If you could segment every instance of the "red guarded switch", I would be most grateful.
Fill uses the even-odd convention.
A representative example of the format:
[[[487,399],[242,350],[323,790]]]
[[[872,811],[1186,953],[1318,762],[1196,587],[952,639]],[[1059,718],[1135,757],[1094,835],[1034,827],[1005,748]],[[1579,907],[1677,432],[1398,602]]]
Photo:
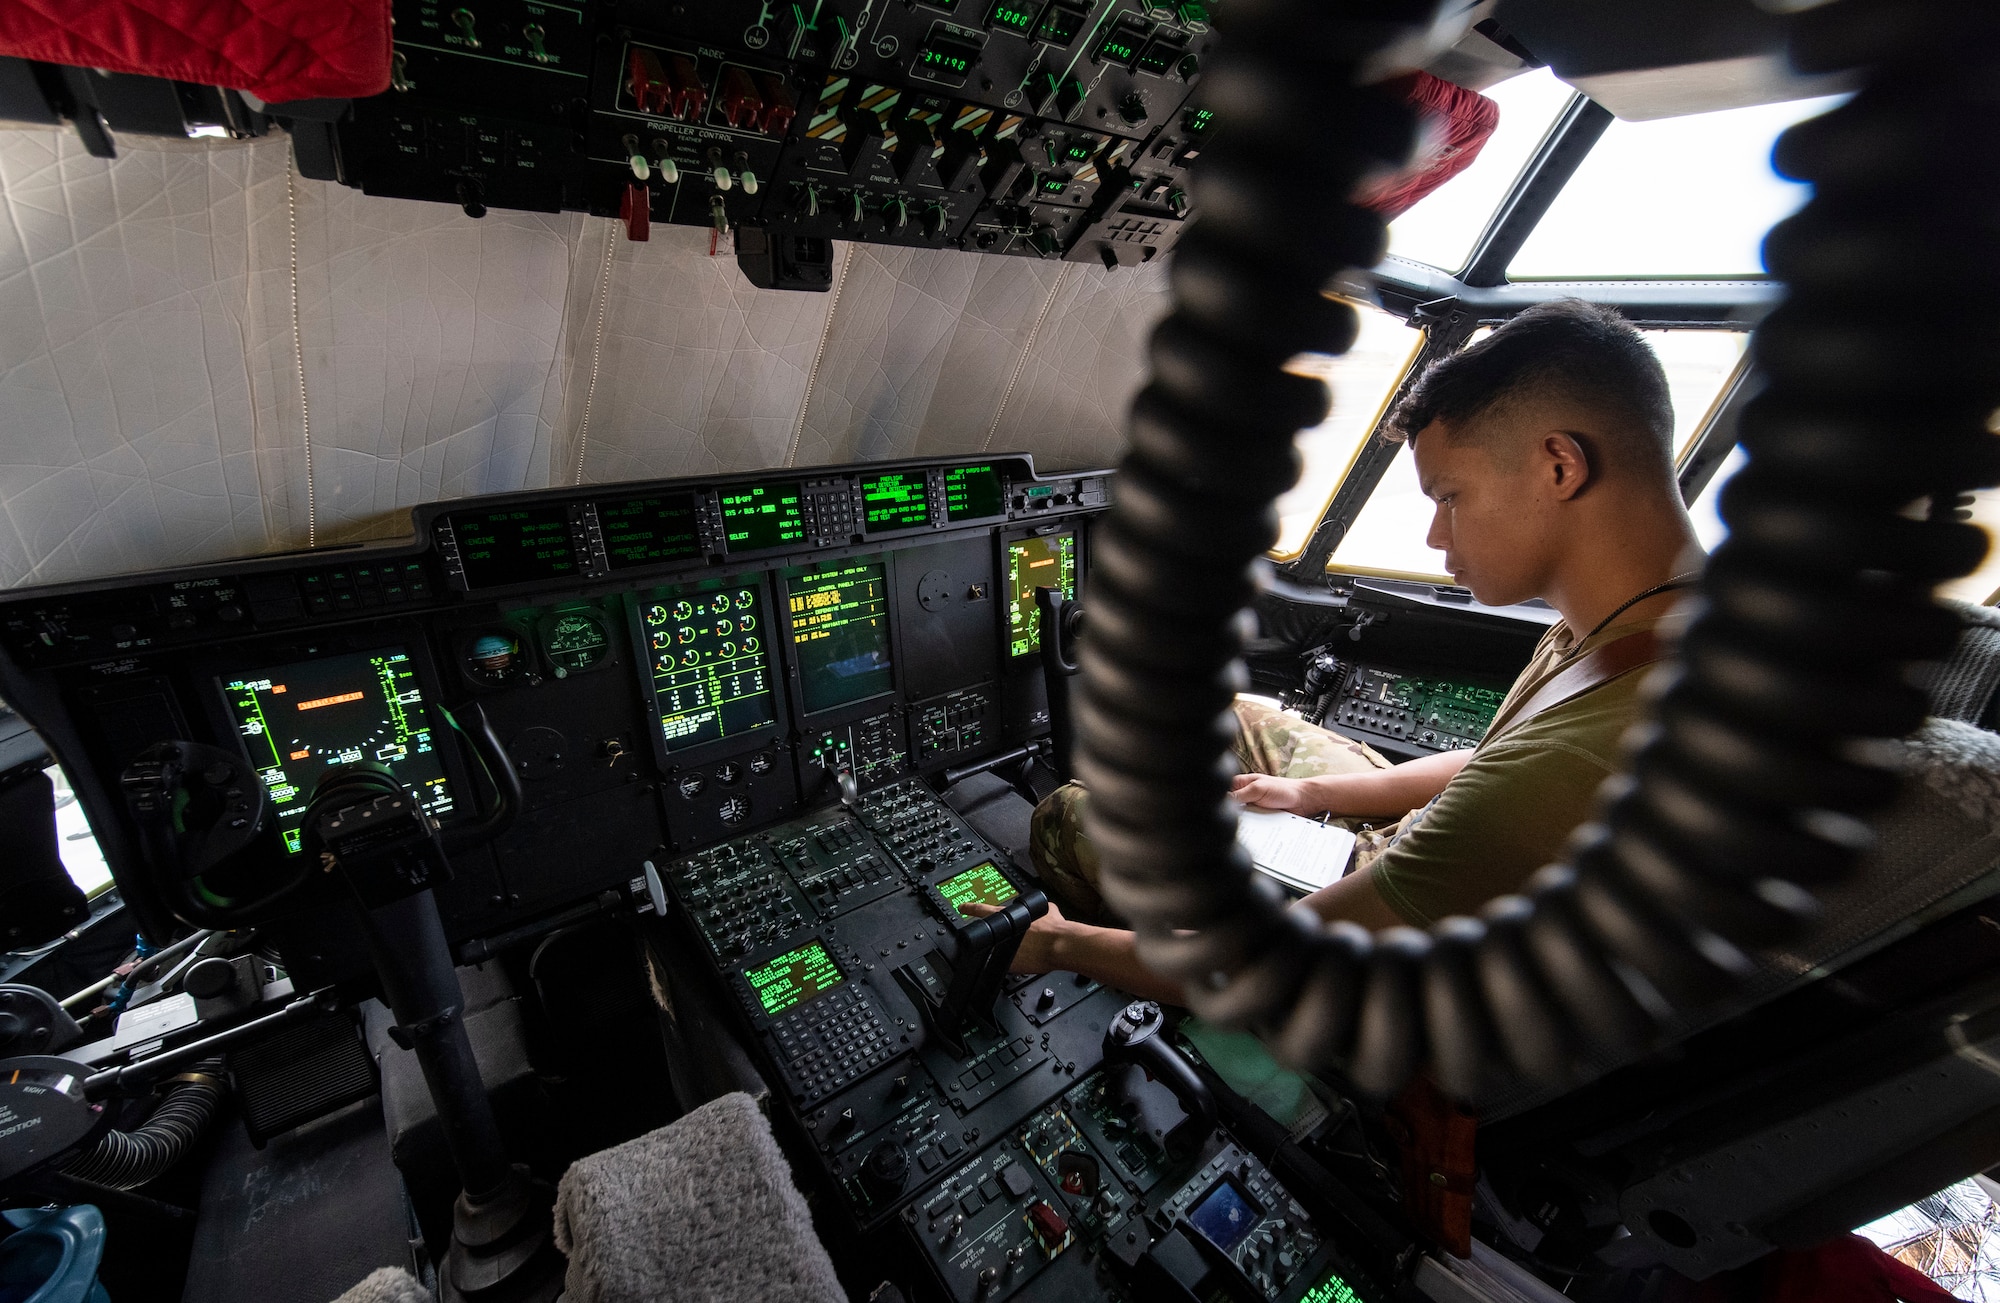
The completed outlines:
[[[724,69],[719,87],[718,102],[725,121],[732,128],[751,130],[759,129],[765,103],[747,71],[731,66]]]
[[[759,129],[768,134],[782,137],[787,133],[797,111],[797,100],[794,91],[779,75],[759,74],[757,81],[765,102],[765,108]]]
[[[628,240],[635,242],[648,242],[650,221],[650,192],[644,184],[628,183],[622,195],[620,206],[620,216],[626,227]]]
[[[1033,1231],[1045,1250],[1053,1251],[1059,1248],[1069,1235],[1069,1228],[1065,1218],[1047,1201],[1038,1201],[1029,1208],[1029,1218]]]
[[[675,117],[684,121],[701,121],[706,111],[708,100],[708,91],[693,60],[684,55],[669,54],[666,63],[673,94],[671,110]]]
[[[669,111],[670,90],[665,71],[653,51],[636,47],[631,50],[628,63],[628,89],[638,110],[643,113],[664,114]]]

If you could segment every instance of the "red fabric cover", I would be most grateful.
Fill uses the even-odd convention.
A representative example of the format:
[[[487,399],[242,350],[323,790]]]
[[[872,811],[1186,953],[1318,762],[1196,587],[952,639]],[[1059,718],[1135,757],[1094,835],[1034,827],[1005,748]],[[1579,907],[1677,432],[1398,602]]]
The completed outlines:
[[[1499,105],[1483,95],[1420,71],[1388,84],[1402,91],[1418,115],[1418,143],[1411,163],[1397,172],[1365,182],[1355,196],[1355,202],[1380,214],[1385,221],[1395,219],[1471,165],[1499,123]]]
[[[1778,1251],[1734,1271],[1723,1273],[1699,1284],[1682,1284],[1679,1293],[1668,1291],[1672,1303],[1956,1303],[1956,1297],[1919,1272],[1860,1235],[1850,1234],[1806,1250]]]
[[[390,0],[0,0],[0,55],[173,79],[246,91],[266,102],[373,95],[389,89],[391,61]]]

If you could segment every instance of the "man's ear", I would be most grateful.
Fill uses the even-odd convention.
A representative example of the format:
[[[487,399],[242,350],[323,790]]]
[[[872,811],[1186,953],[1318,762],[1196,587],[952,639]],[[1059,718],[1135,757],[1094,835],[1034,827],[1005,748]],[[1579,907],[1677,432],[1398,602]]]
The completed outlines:
[[[1572,433],[1558,430],[1549,433],[1543,438],[1541,450],[1548,468],[1553,472],[1553,482],[1558,500],[1567,501],[1576,497],[1594,478],[1594,470],[1590,456],[1582,440]]]

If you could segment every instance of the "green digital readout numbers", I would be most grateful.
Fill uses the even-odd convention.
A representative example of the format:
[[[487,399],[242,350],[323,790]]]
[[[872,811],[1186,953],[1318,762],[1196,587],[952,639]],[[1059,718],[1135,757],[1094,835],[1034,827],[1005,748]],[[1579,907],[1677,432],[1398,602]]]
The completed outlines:
[[[832,959],[821,944],[815,941],[744,972],[744,977],[757,997],[762,1011],[768,1016],[776,1016],[811,1000],[840,984],[844,979]]]

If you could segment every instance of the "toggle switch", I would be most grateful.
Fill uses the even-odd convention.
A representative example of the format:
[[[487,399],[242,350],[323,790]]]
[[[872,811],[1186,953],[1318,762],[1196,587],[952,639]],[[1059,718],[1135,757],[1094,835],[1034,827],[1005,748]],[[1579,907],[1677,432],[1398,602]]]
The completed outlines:
[[[628,164],[635,180],[641,183],[648,181],[651,174],[651,166],[635,135],[627,134],[622,139],[622,144],[628,159]]]
[[[620,216],[625,224],[628,240],[635,242],[649,242],[650,192],[644,184],[628,183],[621,198]]]
[[[476,22],[475,15],[467,8],[461,7],[454,10],[451,15],[452,22],[459,28],[468,47],[474,49],[482,48],[482,44],[478,38],[475,29]]]

